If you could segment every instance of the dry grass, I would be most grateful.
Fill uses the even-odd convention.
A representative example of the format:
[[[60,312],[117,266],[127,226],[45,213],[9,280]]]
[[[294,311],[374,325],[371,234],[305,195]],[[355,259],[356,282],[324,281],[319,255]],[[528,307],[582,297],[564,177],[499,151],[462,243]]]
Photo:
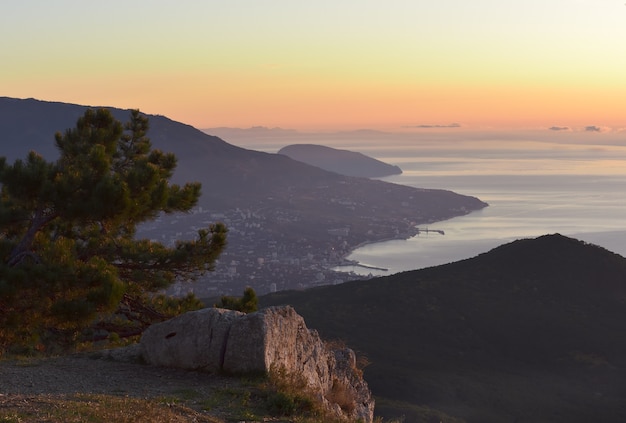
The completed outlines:
[[[345,413],[349,414],[353,412],[355,408],[355,399],[353,391],[343,382],[335,379],[331,391],[327,394],[326,398],[329,402],[337,404]]]
[[[213,423],[225,423],[223,420],[203,414],[185,406],[158,401],[107,395],[83,394],[71,395],[39,395],[35,396],[13,395],[6,395],[0,396],[0,422],[5,423],[39,422],[44,423],[106,423],[110,422],[129,423],[133,422],[174,423],[182,422]]]

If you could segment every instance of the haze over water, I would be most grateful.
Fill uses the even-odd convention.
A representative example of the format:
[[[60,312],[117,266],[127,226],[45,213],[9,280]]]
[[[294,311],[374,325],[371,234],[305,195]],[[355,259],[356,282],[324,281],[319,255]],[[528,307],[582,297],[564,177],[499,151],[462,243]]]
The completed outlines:
[[[239,145],[271,152],[291,143],[317,143],[360,152],[401,167],[404,174],[381,179],[390,182],[424,188],[445,189],[477,197],[488,203],[489,207],[465,216],[418,226],[424,228],[443,230],[445,235],[435,233],[421,234],[408,240],[396,240],[366,245],[354,251],[348,258],[370,266],[386,268],[387,272],[357,267],[341,268],[363,274],[383,275],[448,263],[472,257],[515,239],[558,233],[599,245],[626,257],[626,148],[621,134],[583,133],[553,133],[549,131],[513,135],[502,133],[446,133],[393,135],[377,133],[355,133],[291,136],[284,139],[257,139],[247,145],[240,139]]]

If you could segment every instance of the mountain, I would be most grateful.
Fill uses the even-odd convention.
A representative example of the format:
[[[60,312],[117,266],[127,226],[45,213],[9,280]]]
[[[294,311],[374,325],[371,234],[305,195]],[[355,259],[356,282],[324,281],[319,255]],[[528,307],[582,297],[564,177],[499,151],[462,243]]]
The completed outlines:
[[[418,221],[447,218],[485,207],[486,204],[472,197],[464,196],[441,190],[424,190],[405,186],[341,176],[290,159],[283,155],[271,154],[236,147],[217,137],[208,135],[188,125],[176,122],[162,116],[149,115],[150,129],[148,134],[155,148],[175,153],[180,161],[174,178],[177,182],[197,180],[203,183],[202,205],[216,209],[235,207],[281,207],[298,210],[304,213],[311,208],[323,214],[319,219],[343,220],[336,215],[347,215],[359,221],[358,215],[379,211],[379,216],[400,217]],[[3,135],[2,153],[9,161],[25,157],[29,150],[35,150],[47,158],[55,158],[54,133],[74,126],[87,107],[70,104],[6,98],[0,98],[0,130]],[[120,121],[128,120],[129,111],[109,108]],[[339,200],[351,206],[338,205]]]
[[[201,128],[203,132],[223,138],[235,140],[256,139],[261,139],[288,138],[301,136],[302,134],[295,130],[291,129],[286,129],[277,127],[271,128],[260,126],[254,126],[256,127],[244,128],[221,127],[209,128]]]
[[[327,339],[341,339],[365,355],[371,362],[364,375],[377,399],[377,413],[386,417],[405,415],[407,422],[428,422],[426,415],[453,416],[469,423],[512,422],[625,422],[626,415],[626,259],[600,247],[556,234],[515,241],[473,258],[446,265],[379,278],[296,292],[288,291],[260,297],[260,305],[289,304]]]
[[[382,137],[393,137],[393,133],[367,129],[327,132],[301,132],[297,130],[277,127],[271,128],[260,126],[245,128],[225,127],[202,128],[203,132],[239,143],[250,144],[263,139],[265,144],[268,140],[281,140],[283,146],[285,140],[291,140],[290,143],[301,143],[307,141],[311,143],[314,141],[333,139],[331,140],[358,140],[379,139]]]
[[[401,174],[402,170],[397,166],[391,165],[360,153],[346,150],[337,149],[325,146],[312,144],[293,144],[282,148],[277,152],[298,161],[299,161],[336,173],[349,176],[373,178]]]
[[[198,181],[203,184],[198,213],[173,217],[143,228],[141,235],[149,238],[170,240],[195,235],[195,229],[219,219],[229,226],[229,246],[217,271],[221,276],[211,276],[220,283],[219,291],[224,293],[241,292],[246,285],[251,285],[261,293],[269,291],[271,284],[277,284],[279,289],[290,287],[292,283],[308,285],[360,243],[413,235],[415,225],[446,219],[483,208],[487,205],[475,197],[465,196],[444,190],[427,190],[362,178],[355,178],[336,174],[291,159],[283,155],[265,153],[241,148],[189,126],[161,116],[149,115],[150,129],[148,133],[154,148],[175,153],[178,159],[178,166],[173,178],[174,182]],[[29,150],[35,150],[48,159],[56,159],[57,153],[54,144],[54,133],[72,128],[88,106],[0,97],[0,126],[2,153],[10,161],[25,157]],[[109,108],[117,119],[127,122],[129,110]],[[272,270],[258,263],[272,263]]]

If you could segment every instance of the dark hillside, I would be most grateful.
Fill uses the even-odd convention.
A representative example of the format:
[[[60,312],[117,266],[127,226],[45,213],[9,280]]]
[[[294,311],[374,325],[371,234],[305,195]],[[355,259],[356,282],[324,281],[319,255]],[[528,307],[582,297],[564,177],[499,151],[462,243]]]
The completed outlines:
[[[300,292],[285,292],[261,298],[262,305],[291,303],[322,336],[342,339],[368,356],[372,363],[366,370],[366,378],[380,401],[378,411],[388,416],[406,414],[409,421],[421,421],[410,409],[384,400],[403,401],[408,404],[426,405],[472,422],[626,422],[626,259],[599,247],[559,235],[549,235],[534,239],[520,240],[500,247],[474,258],[446,265],[364,281]]]

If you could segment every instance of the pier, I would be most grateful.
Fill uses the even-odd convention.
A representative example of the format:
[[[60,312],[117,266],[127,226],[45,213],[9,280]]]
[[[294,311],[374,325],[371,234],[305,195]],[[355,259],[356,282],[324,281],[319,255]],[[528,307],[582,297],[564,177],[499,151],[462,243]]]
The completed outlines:
[[[437,233],[441,235],[445,235],[445,232],[442,230],[431,229],[425,228],[427,229],[417,228],[417,235],[419,235],[421,233],[425,233],[427,234],[432,232]]]
[[[366,269],[377,270],[388,272],[390,270],[387,268],[380,267],[364,264],[357,262],[352,266],[364,268]]]

